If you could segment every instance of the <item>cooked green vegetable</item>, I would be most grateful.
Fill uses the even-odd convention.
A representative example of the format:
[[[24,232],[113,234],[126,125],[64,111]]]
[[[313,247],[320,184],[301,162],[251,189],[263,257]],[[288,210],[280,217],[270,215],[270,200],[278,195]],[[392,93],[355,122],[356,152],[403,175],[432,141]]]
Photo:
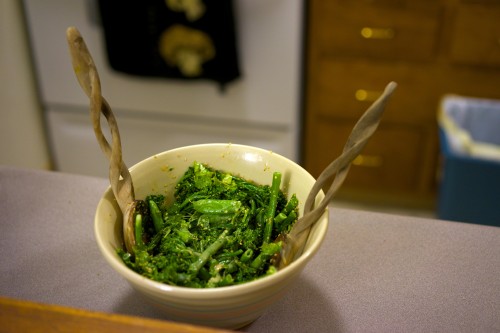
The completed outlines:
[[[163,220],[161,214],[161,212],[158,206],[154,200],[150,199],[151,200],[148,200],[150,215],[153,221],[154,227],[154,228],[157,233],[161,231],[163,227]]]
[[[274,173],[271,185],[258,185],[242,178],[195,162],[187,171],[176,186],[173,204],[167,205],[163,195],[150,195],[144,200],[147,204],[140,207],[140,213],[136,218],[136,238],[140,238],[132,255],[121,249],[117,251],[127,266],[142,275],[154,280],[173,285],[201,288],[231,285],[253,280],[261,276],[273,273],[277,270],[270,264],[270,258],[281,249],[281,243],[272,242],[280,233],[288,231],[297,219],[298,200],[294,194],[288,201],[280,188],[282,175],[278,172]]]
[[[270,196],[269,203],[265,210],[264,217],[264,223],[265,223],[263,239],[263,246],[270,242],[273,229],[273,223],[275,215],[278,202],[278,197],[280,193],[281,173],[275,172],[273,175],[273,177]]]

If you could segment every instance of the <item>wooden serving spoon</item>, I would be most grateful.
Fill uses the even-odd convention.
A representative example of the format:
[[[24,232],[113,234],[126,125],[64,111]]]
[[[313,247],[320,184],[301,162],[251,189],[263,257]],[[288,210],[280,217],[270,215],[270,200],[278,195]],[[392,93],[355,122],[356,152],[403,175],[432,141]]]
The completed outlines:
[[[308,196],[305,203],[303,216],[295,223],[290,232],[279,236],[275,241],[282,241],[282,250],[272,258],[273,265],[279,269],[285,267],[302,254],[311,226],[317,222],[334,196],[337,192],[345,179],[350,168],[351,163],[359,154],[365,146],[369,139],[376,130],[379,124],[387,102],[397,86],[396,82],[389,82],[381,96],[368,108],[355,125],[344,147],[342,154],[327,166],[317,179]],[[314,203],[317,195],[327,182],[333,176],[335,176],[329,189],[319,205],[313,209]]]
[[[123,214],[123,234],[125,246],[129,253],[133,253],[133,249],[135,245],[134,222],[135,210],[139,201],[135,200],[134,188],[131,176],[122,158],[122,152],[121,141],[117,122],[109,105],[102,95],[100,81],[96,66],[88,49],[82,37],[77,29],[73,27],[69,27],[66,32],[67,40],[71,56],[73,68],[79,83],[81,87],[90,100],[90,111],[94,132],[101,149],[110,162],[109,167],[109,180],[114,195]],[[100,120],[101,111],[108,123],[111,133],[112,141],[112,145],[110,145],[102,132]]]

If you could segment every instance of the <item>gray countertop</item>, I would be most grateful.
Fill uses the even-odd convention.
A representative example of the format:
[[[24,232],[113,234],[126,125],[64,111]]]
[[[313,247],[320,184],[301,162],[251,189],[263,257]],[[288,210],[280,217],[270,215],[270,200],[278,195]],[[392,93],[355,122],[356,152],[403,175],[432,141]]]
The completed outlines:
[[[494,227],[335,208],[334,204],[330,210],[331,217],[329,230],[322,248],[300,276],[297,284],[281,301],[274,305],[259,319],[243,330],[250,332],[482,332],[500,332],[500,228]],[[166,319],[138,295],[102,258],[96,244],[93,231],[93,217],[99,198],[109,184],[106,179],[35,170],[0,167],[0,296],[103,312]]]

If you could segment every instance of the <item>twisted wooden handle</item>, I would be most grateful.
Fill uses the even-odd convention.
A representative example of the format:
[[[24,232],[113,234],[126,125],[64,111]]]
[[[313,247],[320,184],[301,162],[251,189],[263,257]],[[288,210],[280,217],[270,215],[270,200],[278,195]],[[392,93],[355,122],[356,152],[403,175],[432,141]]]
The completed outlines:
[[[128,205],[132,203],[135,199],[133,184],[130,174],[122,158],[122,154],[121,141],[117,122],[109,105],[102,95],[100,81],[96,66],[88,49],[82,37],[77,29],[73,27],[69,27],[66,32],[67,40],[71,56],[73,68],[79,83],[83,90],[90,100],[90,113],[94,131],[96,137],[101,149],[108,159],[110,163],[109,168],[109,180],[113,192],[122,212],[124,213]],[[112,145],[109,144],[102,131],[100,120],[101,111],[105,117],[111,132]]]
[[[305,203],[303,220],[310,216],[310,221],[300,223],[299,228],[295,231],[298,233],[307,228],[316,220],[320,217],[331,200],[340,188],[346,177],[350,168],[352,161],[358,156],[378,127],[385,109],[385,105],[397,86],[396,82],[389,82],[381,96],[368,108],[355,125],[344,147],[342,154],[325,168],[316,181],[308,196]],[[324,198],[316,208],[312,209],[317,195],[332,175],[336,175]]]
[[[340,188],[346,177],[350,168],[351,163],[360,153],[378,127],[384,111],[385,105],[397,86],[396,82],[390,82],[386,87],[382,95],[368,108],[355,125],[344,147],[342,154],[327,166],[317,179],[311,190],[305,203],[303,216],[298,220],[290,232],[286,235],[280,236],[284,242],[282,250],[275,263],[280,268],[286,266],[296,258],[303,251],[309,232],[311,226],[317,222],[334,196]],[[313,208],[317,194],[332,176],[335,176],[331,185],[324,197],[317,207]]]

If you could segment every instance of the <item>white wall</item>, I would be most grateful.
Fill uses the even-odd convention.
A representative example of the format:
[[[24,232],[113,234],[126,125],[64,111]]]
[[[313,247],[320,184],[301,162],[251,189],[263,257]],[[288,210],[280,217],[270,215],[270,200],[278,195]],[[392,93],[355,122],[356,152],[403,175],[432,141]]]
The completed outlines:
[[[30,64],[29,50],[22,18],[22,11],[21,2],[17,0],[0,0],[0,143],[0,165],[8,165],[28,168],[49,169],[50,165],[46,140],[42,124],[42,111],[37,100],[36,87]]]

